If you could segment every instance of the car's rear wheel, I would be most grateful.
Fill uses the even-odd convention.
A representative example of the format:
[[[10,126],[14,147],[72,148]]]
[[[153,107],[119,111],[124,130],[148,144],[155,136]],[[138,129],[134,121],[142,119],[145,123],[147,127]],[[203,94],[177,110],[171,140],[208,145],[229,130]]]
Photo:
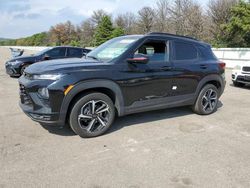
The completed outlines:
[[[85,138],[90,137],[95,137],[101,135],[107,131],[112,124],[114,120],[115,116],[115,112],[114,105],[112,101],[107,95],[100,93],[91,93],[86,95],[85,95],[78,100],[74,105],[72,109],[70,114],[69,121],[70,126],[74,132],[80,136]]]
[[[192,108],[195,113],[202,115],[208,115],[213,113],[217,110],[218,100],[219,93],[217,88],[213,85],[211,84],[207,84],[209,85],[204,86],[200,92],[198,97],[195,103]]]
[[[244,87],[246,85],[244,83],[240,83],[240,82],[233,81],[233,85],[236,87]]]

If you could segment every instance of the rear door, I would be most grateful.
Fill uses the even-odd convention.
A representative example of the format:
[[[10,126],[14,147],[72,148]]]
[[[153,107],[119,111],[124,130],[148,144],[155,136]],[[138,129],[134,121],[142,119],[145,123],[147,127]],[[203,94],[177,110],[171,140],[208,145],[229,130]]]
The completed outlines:
[[[80,48],[70,48],[70,46],[67,50],[67,58],[81,58],[83,55],[83,50]]]
[[[204,73],[205,67],[207,65],[203,65],[202,62],[199,57],[199,52],[196,46],[196,45],[191,42],[188,42],[180,40],[175,40],[177,41],[172,41],[172,47],[173,45],[172,51],[173,55],[172,59],[173,69],[173,73],[174,77],[173,82],[173,87],[176,89],[173,91],[175,96],[182,95],[194,94],[198,85],[199,81]]]

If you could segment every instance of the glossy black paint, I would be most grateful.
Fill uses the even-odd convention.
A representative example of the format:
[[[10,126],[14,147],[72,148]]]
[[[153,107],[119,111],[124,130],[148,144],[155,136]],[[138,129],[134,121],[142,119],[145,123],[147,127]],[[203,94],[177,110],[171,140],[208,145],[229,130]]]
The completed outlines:
[[[42,53],[40,54],[36,54],[28,56],[22,56],[14,58],[13,58],[5,63],[6,73],[10,75],[11,76],[20,76],[22,67],[26,65],[28,66],[34,63],[43,61],[55,59],[70,58],[76,57],[80,58],[90,52],[91,50],[83,48],[74,47],[64,46],[59,46],[61,47],[57,47],[49,48]],[[46,54],[52,50],[54,50],[55,49],[65,49],[65,53],[64,56],[53,58],[55,57],[46,57]],[[69,55],[69,50],[70,50],[73,49],[77,50],[77,49],[81,50],[81,54]],[[14,64],[10,64],[13,62],[18,62]]]
[[[211,57],[205,58],[200,54],[197,59],[185,61],[175,61],[173,51],[175,41],[184,41],[193,45],[198,49],[200,46],[211,49],[208,44],[195,40],[183,37],[161,34],[149,34],[140,37],[135,43],[120,56],[114,60],[108,63],[102,62],[88,58],[76,59],[78,58],[55,60],[38,63],[28,67],[25,71],[25,75],[19,78],[19,83],[26,88],[26,92],[30,96],[31,104],[27,105],[20,102],[20,105],[26,114],[36,121],[62,125],[65,123],[70,107],[77,97],[87,92],[96,91],[102,92],[108,95],[114,102],[119,116],[132,113],[177,106],[190,105],[194,103],[199,92],[206,83],[211,82],[217,86],[221,95],[225,87],[224,70],[219,66],[218,61],[215,57]],[[154,63],[150,62],[146,64],[142,63],[128,63],[126,59],[133,58],[134,54],[138,47],[148,40],[160,40],[166,42],[168,56],[161,62]],[[29,79],[34,75],[41,75],[43,74],[62,74],[63,76],[58,81],[38,80]],[[49,91],[50,96],[48,100],[42,99],[37,92],[40,87],[47,87]],[[70,84],[74,86],[67,95],[63,94]]]

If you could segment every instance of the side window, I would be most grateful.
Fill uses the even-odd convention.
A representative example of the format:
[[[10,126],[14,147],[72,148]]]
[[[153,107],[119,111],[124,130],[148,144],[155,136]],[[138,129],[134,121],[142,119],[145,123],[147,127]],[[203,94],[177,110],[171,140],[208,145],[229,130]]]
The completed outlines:
[[[73,57],[82,57],[83,56],[82,49],[78,48],[68,48],[68,55],[66,56]]]
[[[166,42],[164,41],[147,41],[149,42],[145,42],[142,46],[139,47],[135,53],[136,54],[143,54],[148,56],[150,62],[163,62],[167,60],[167,49]]]
[[[210,46],[206,46],[208,47],[198,45],[198,47],[200,54],[200,58],[208,60],[212,60],[216,59],[216,58],[212,51]]]
[[[182,42],[175,42],[175,49],[174,47],[175,55],[175,60],[192,60],[197,59],[198,55],[198,51],[197,50],[194,46],[194,45]]]
[[[54,58],[58,58],[66,56],[65,55],[66,48],[57,48],[53,49],[49,51],[46,53],[49,57]]]

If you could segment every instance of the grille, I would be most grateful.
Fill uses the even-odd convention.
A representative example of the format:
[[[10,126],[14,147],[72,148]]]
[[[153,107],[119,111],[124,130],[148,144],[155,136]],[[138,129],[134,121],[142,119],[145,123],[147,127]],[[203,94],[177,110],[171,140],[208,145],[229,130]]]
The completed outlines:
[[[27,93],[25,88],[24,85],[20,84],[20,96],[21,102],[22,104],[26,104],[27,105],[32,104],[32,102],[28,94]]]
[[[246,72],[250,72],[250,67],[246,67],[244,66],[242,70]]]

